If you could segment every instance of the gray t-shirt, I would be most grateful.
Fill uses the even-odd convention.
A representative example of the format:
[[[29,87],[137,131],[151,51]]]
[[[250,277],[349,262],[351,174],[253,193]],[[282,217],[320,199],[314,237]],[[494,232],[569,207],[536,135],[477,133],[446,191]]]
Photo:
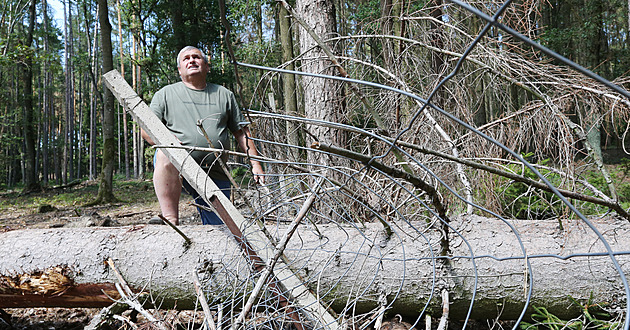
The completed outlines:
[[[230,132],[236,132],[245,126],[245,121],[237,104],[233,93],[224,87],[209,83],[204,90],[196,90],[188,88],[182,81],[164,87],[155,94],[150,105],[151,109],[164,124],[180,141],[184,146],[209,147],[207,140],[197,125],[198,121],[202,121],[204,129],[215,148],[230,149]],[[210,177],[226,180],[226,176],[215,159],[214,155],[199,151],[194,151],[191,156],[203,167],[213,166],[210,170]]]

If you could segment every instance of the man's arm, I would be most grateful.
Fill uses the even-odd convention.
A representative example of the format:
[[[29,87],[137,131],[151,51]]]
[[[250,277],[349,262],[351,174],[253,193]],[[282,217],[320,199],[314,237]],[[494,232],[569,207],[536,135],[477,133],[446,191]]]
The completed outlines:
[[[243,127],[243,128],[233,133],[238,144],[241,150],[249,155],[258,156],[259,154],[254,143],[254,141],[249,138],[251,135],[248,127]],[[264,184],[264,172],[262,166],[260,162],[254,159],[250,159],[252,166],[252,172],[254,175],[254,181],[261,185]]]
[[[145,129],[141,129],[141,134],[142,138],[146,141],[151,145],[155,145],[155,142],[153,141],[152,140],[144,130]]]

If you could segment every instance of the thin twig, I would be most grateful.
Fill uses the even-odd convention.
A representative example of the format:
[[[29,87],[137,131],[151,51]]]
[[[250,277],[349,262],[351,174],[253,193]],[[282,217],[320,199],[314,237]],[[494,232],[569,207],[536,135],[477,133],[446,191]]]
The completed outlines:
[[[380,307],[377,312],[377,318],[375,322],[374,329],[376,330],[380,330],[382,326],[384,316],[386,308],[387,302],[387,298],[386,296],[383,292],[379,298]]]
[[[196,293],[201,304],[204,312],[206,321],[210,330],[216,330],[217,328],[213,318],[209,307],[203,291],[201,285],[198,274],[195,270],[193,273],[193,280]]]
[[[161,214],[158,215],[158,216],[164,223],[168,225],[173,229],[181,236],[183,237],[185,241],[184,245],[186,246],[190,246],[192,244],[192,240],[183,233],[180,229],[167,219]]]
[[[449,294],[447,289],[442,289],[442,294],[443,312],[439,322],[437,330],[445,330],[447,326],[448,319],[449,313]]]

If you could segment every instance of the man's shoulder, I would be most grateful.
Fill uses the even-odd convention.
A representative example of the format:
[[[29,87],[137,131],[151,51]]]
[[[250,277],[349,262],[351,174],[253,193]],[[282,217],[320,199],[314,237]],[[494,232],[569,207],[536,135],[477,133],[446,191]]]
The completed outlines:
[[[174,91],[177,91],[183,88],[185,88],[185,86],[182,81],[174,83],[165,86],[161,88],[158,92],[166,93]]]
[[[212,93],[228,94],[229,95],[233,94],[232,91],[231,91],[225,87],[217,84],[212,83],[208,83],[207,86],[207,90]]]

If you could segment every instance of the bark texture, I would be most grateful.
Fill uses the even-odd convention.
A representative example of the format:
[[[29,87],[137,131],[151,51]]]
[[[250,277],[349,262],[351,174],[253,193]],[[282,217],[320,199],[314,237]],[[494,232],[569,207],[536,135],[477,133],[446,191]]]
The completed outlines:
[[[341,83],[335,81],[305,76],[301,78],[304,92],[304,106],[305,116],[309,118],[341,123],[345,122],[342,117]],[[298,14],[313,31],[323,40],[337,36],[335,8],[333,0],[297,0],[296,7]],[[336,69],[323,50],[318,47],[317,43],[305,29],[299,28],[300,49],[302,53],[301,70],[305,72],[318,74],[335,75]],[[308,125],[308,130],[317,141],[335,145],[343,145],[343,135],[325,127],[314,125]],[[315,154],[309,154],[309,162],[316,164],[329,164],[332,162],[323,160],[321,155]],[[336,47],[329,45],[333,52],[337,52]]]
[[[500,258],[523,256],[515,234],[500,220],[469,216],[454,219],[455,229],[450,235],[453,260],[447,263],[431,258],[439,253],[440,235],[431,230],[420,233],[407,225],[400,225],[392,236],[388,237],[380,224],[367,224],[364,228],[330,225],[318,225],[320,235],[311,225],[299,227],[285,252],[289,265],[299,273],[315,293],[339,312],[352,305],[354,313],[378,308],[378,296],[386,294],[392,312],[417,316],[427,304],[432,315],[440,315],[440,293],[447,288],[451,299],[451,318],[458,319],[466,316],[475,286],[475,271],[470,256],[476,255],[477,289],[471,317],[487,319],[498,314],[508,319],[517,317],[524,305],[526,289],[526,267],[524,259],[498,260],[484,256]],[[110,256],[131,287],[147,290],[165,307],[192,308],[196,297],[191,273],[203,265],[205,279],[211,281],[209,300],[225,298],[234,294],[228,289],[238,282],[255,281],[235,241],[223,226],[184,226],[180,227],[194,243],[186,248],[180,236],[167,226],[140,226],[139,227],[26,230],[0,233],[0,308],[62,305],[63,297],[83,287],[103,286],[106,290],[115,282],[114,276],[103,262]],[[608,256],[573,257],[566,260],[550,257],[535,257],[544,254],[556,254],[564,256],[581,253],[605,252],[602,245],[584,223],[578,221],[564,222],[564,231],[558,230],[558,223],[553,221],[510,221],[521,237],[531,264],[533,275],[533,304],[547,307],[549,311],[561,317],[573,316],[580,307],[571,304],[570,297],[585,301],[592,293],[596,302],[607,302],[622,309],[625,305],[624,290]],[[595,222],[615,251],[629,251],[630,225],[625,221],[609,219]],[[7,284],[24,274],[41,274],[52,269],[66,276],[54,286],[32,285],[42,291],[20,289]],[[624,272],[630,270],[630,255],[617,255]],[[91,301],[82,296],[82,306],[104,306],[110,302],[99,300]],[[278,238],[285,229],[269,228]],[[20,298],[28,294],[39,299],[31,300]],[[424,228],[425,223],[414,223],[414,228]]]
[[[113,191],[113,174],[116,148],[116,144],[114,134],[114,98],[110,90],[104,89],[103,132],[103,158],[97,202],[102,203],[115,201]],[[99,21],[102,31],[101,36],[103,63],[103,72],[108,72],[113,70],[113,61],[111,35],[112,28],[108,16],[108,6],[106,0],[99,0],[98,6],[99,10]]]

